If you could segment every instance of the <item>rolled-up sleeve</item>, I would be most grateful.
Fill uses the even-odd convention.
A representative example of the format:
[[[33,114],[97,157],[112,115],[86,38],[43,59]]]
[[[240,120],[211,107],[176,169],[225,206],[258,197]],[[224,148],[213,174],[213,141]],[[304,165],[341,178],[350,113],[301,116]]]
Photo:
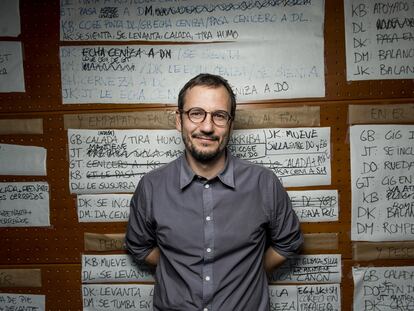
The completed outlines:
[[[270,219],[269,224],[269,235],[270,240],[269,243],[271,247],[281,255],[287,258],[291,257],[299,252],[303,244],[304,240],[303,234],[300,228],[300,223],[298,218],[292,207],[291,201],[287,193],[276,176],[274,176],[273,182],[269,183],[270,185],[269,194],[268,198]]]
[[[136,261],[141,263],[156,245],[155,231],[155,227],[152,220],[151,205],[147,197],[145,189],[145,181],[143,177],[140,181],[130,203],[130,212],[125,241],[127,249],[133,256]]]

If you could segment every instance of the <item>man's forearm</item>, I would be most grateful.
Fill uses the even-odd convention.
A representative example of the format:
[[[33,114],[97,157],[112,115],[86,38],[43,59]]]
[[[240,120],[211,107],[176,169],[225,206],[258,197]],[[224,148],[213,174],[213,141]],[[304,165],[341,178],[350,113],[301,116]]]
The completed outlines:
[[[145,262],[148,264],[152,266],[157,266],[158,262],[159,262],[160,252],[158,247],[153,248],[155,249],[150,250],[152,251],[145,257]]]
[[[266,251],[264,255],[264,268],[266,272],[266,273],[270,274],[275,269],[281,265],[286,259],[286,258],[278,253],[271,247],[269,247]]]

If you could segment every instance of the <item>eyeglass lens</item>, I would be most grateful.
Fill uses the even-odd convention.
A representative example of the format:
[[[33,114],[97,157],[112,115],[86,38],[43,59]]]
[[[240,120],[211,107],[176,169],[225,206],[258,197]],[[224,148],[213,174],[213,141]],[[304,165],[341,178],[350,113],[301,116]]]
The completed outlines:
[[[211,112],[208,112],[201,108],[193,108],[187,111],[188,116],[191,121],[196,123],[200,123],[204,121],[208,113],[210,113],[212,117],[213,123],[219,126],[225,126],[231,118],[229,114],[225,111],[220,110]]]

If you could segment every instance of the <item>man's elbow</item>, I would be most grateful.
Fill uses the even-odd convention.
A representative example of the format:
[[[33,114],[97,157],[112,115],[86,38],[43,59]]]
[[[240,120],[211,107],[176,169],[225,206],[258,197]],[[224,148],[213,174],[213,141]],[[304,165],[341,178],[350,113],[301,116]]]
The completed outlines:
[[[270,274],[271,273],[278,267],[283,264],[283,263],[287,258],[279,253],[274,249],[270,246],[265,253],[264,258],[264,266],[266,273]]]
[[[160,256],[160,251],[158,247],[154,247],[156,248],[152,249],[144,259],[145,263],[151,266],[155,266],[154,267],[158,265]]]

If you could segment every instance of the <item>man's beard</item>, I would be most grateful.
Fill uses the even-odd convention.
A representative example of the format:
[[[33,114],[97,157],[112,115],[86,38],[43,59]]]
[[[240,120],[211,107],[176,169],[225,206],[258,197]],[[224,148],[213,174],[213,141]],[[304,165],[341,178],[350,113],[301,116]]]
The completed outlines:
[[[184,138],[184,143],[188,152],[190,152],[193,157],[194,158],[198,161],[202,163],[207,163],[213,161],[220,156],[225,148],[221,148],[221,145],[218,146],[217,149],[210,151],[204,151],[198,150],[194,144],[185,137]],[[198,136],[207,137],[208,137],[214,141],[219,141],[219,137],[214,135],[206,135],[192,134],[191,138],[197,138]],[[225,145],[228,144],[226,140]]]

